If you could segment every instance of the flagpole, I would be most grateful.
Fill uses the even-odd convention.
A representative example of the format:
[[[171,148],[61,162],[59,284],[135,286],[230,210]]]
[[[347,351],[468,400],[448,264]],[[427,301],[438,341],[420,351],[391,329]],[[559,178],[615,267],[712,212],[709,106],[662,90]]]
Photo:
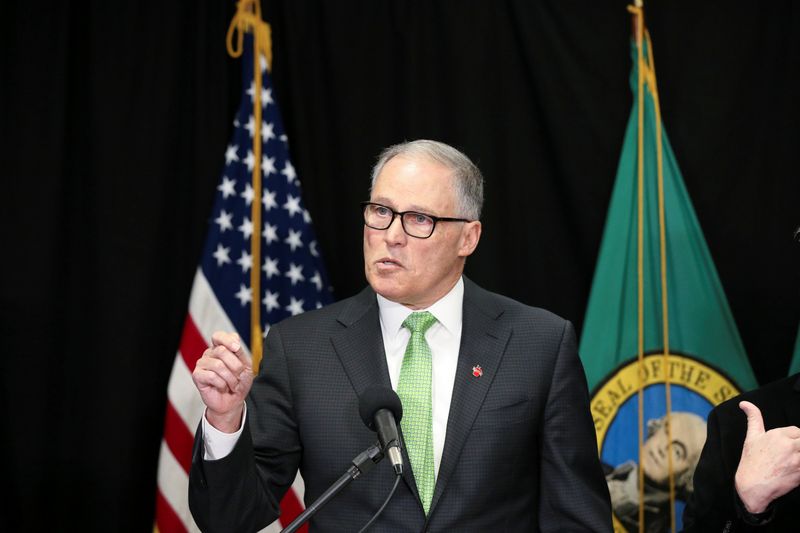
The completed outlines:
[[[654,104],[656,123],[656,146],[657,168],[660,253],[662,309],[662,328],[664,369],[670,369],[669,313],[668,298],[666,232],[664,192],[663,152],[662,127],[659,96],[657,86],[652,44],[649,33],[645,30],[645,38],[647,43],[649,84]],[[666,427],[667,435],[667,446],[671,523],[672,532],[676,533],[675,500],[676,502],[674,467],[672,450],[673,444],[671,423],[667,423]],[[671,422],[672,414],[671,379],[670,372],[665,370],[665,397],[667,421]]]
[[[261,60],[263,54],[268,69],[271,64],[271,31],[269,26],[262,18],[259,0],[239,0],[236,13],[229,26],[226,43],[229,55],[235,58],[242,55],[244,32],[253,32],[253,45],[254,49],[253,60],[253,146],[252,150],[254,161],[252,176],[253,199],[251,207],[251,218],[253,230],[251,234],[251,268],[250,272],[251,292],[250,349],[252,357],[252,371],[257,374],[263,352],[263,338],[261,322],[261,220],[262,174],[261,170],[262,150],[261,126],[262,122],[262,77]],[[236,35],[236,46],[232,43]]]
[[[642,0],[635,0],[635,6],[628,6],[629,11],[633,14],[634,37],[637,51],[637,118],[638,122],[637,141],[637,340],[638,384],[637,396],[638,406],[638,438],[640,465],[638,472],[639,506],[639,533],[644,533],[644,472],[641,463],[644,445],[643,433],[644,429],[644,280],[644,257],[643,252],[644,234],[644,150],[643,133],[644,127],[643,68],[642,43],[643,19]]]
[[[640,466],[639,471],[639,532],[644,533],[645,528],[644,503],[644,493],[645,473],[641,461],[644,444],[644,378],[643,374],[644,358],[644,261],[643,257],[644,237],[644,98],[645,85],[649,86],[654,103],[656,135],[656,158],[659,232],[660,271],[662,310],[662,335],[665,376],[665,389],[668,475],[669,485],[671,532],[676,532],[674,467],[672,457],[671,400],[669,330],[666,241],[661,120],[651,40],[644,23],[643,0],[635,0],[634,5],[627,8],[634,15],[632,20],[637,52],[637,97],[638,109],[637,168],[637,269],[638,281],[637,286],[638,308],[637,312],[638,338],[639,388],[637,392],[638,406],[638,431]],[[647,59],[643,53],[643,45],[647,43]]]

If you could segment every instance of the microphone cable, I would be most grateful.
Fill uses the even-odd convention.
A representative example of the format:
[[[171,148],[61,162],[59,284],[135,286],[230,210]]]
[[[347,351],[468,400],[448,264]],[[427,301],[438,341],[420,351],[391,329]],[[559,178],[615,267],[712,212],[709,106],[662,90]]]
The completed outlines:
[[[393,496],[399,484],[401,478],[401,474],[396,474],[394,484],[388,496],[378,510],[366,524],[359,531],[359,533],[364,533],[374,522],[383,511]]]

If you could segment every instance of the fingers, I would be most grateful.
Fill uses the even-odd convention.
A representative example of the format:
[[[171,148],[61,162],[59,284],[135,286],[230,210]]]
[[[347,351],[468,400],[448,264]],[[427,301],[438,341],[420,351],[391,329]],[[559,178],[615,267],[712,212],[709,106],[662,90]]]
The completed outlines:
[[[777,428],[770,431],[780,435],[786,439],[798,441],[797,444],[800,448],[800,429],[796,426],[784,426],[786,427]]]
[[[740,409],[744,412],[747,418],[747,432],[746,439],[755,436],[766,433],[762,415],[759,408],[749,401],[741,401],[739,404]],[[800,429],[796,426],[784,426],[786,427],[777,428],[770,430],[770,434],[774,433],[778,434],[782,437],[794,440],[800,440]]]
[[[746,441],[765,433],[764,425],[762,415],[760,409],[750,402],[746,401],[741,401],[739,404],[740,409],[744,412],[747,417],[747,431],[745,439]]]
[[[240,380],[234,377],[229,371],[222,369],[214,369],[204,368],[199,361],[193,373],[193,378],[201,393],[209,387],[221,393],[230,393],[235,392]]]
[[[252,370],[252,362],[249,356],[245,350],[239,336],[236,332],[231,332],[217,331],[212,334],[212,347],[223,346],[236,356],[248,369]]]
[[[221,392],[237,392],[241,388],[242,380],[246,380],[251,377],[252,367],[249,357],[244,349],[238,334],[218,331],[212,335],[212,345],[204,351],[203,355],[197,362],[193,374],[198,385],[210,386]]]
[[[198,366],[204,370],[212,372],[225,382],[225,386],[232,391],[237,390],[242,374],[248,371],[246,367],[238,357],[223,346],[217,346],[208,350],[202,359],[198,362]],[[222,389],[221,385],[218,380],[214,380],[218,389]]]
[[[239,335],[235,332],[216,331],[212,335],[212,347],[220,346],[224,346],[234,353],[241,351],[241,341]]]

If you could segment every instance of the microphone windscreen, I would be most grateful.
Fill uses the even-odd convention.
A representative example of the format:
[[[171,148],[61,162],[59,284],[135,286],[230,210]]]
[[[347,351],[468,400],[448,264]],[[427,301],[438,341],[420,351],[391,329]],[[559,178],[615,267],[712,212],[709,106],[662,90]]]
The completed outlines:
[[[401,400],[394,390],[388,387],[379,385],[374,385],[367,388],[361,395],[359,401],[359,412],[363,421],[370,429],[375,430],[374,423],[374,417],[377,412],[382,409],[388,409],[394,416],[396,423],[400,422],[403,412]]]

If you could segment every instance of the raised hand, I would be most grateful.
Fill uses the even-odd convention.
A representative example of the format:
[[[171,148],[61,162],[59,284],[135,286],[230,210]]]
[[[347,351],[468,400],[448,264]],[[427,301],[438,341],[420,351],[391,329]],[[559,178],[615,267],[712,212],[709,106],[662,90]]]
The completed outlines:
[[[742,401],[738,404],[747,417],[747,431],[740,460],[735,477],[735,486],[741,500],[749,512],[756,514],[765,511],[769,503],[800,485],[800,428],[793,426],[777,428],[765,431],[762,415],[758,407],[748,401]]]
[[[192,374],[193,380],[207,408],[206,417],[211,425],[223,432],[232,433],[238,430],[241,422],[244,402],[253,382],[252,361],[243,348],[239,337],[236,333],[216,332],[212,335],[212,344],[197,362]]]

